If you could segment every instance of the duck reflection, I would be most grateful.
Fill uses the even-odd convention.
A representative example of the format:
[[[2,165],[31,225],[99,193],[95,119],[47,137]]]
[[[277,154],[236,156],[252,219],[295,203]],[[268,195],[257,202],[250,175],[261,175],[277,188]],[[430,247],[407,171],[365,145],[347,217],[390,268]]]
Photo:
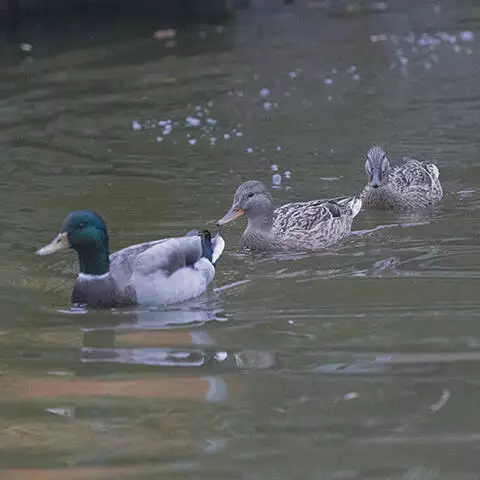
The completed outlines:
[[[231,351],[221,348],[221,344],[231,343],[225,330],[213,328],[215,322],[224,321],[223,311],[218,305],[215,297],[206,297],[166,309],[118,310],[107,316],[93,313],[95,326],[86,326],[80,329],[80,362],[75,370],[36,381],[31,381],[25,395],[37,398],[54,398],[69,397],[91,399],[102,397],[119,399],[123,398],[148,399],[180,399],[198,402],[223,402],[242,397],[246,389],[241,376],[232,374],[241,370],[273,368],[276,359],[272,352],[249,350]],[[90,313],[83,317],[91,323]],[[156,373],[152,376],[152,367]]]

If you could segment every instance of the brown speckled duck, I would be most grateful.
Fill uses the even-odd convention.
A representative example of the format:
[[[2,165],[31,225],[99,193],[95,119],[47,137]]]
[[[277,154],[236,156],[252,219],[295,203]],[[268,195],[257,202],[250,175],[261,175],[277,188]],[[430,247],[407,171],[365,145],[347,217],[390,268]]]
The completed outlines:
[[[434,206],[440,203],[443,197],[443,192],[439,177],[439,168],[432,163],[422,162],[409,158],[405,158],[405,162],[400,165],[391,166],[385,151],[381,147],[373,146],[367,153],[365,169],[369,182],[360,195],[365,208],[374,209],[412,210]]]
[[[362,203],[360,199],[353,197],[293,203],[287,204],[275,210],[271,196],[265,185],[261,181],[251,180],[240,185],[235,193],[232,207],[222,219],[218,221],[218,225],[224,225],[244,215],[248,217],[248,225],[241,238],[241,247],[256,250],[314,250],[334,244],[350,233],[353,220],[360,210]]]

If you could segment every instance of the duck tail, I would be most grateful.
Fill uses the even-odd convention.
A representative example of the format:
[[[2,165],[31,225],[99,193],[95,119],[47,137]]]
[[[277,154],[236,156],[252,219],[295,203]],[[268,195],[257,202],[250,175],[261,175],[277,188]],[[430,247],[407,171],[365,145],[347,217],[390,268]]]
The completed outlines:
[[[206,258],[215,266],[219,258],[223,252],[225,245],[223,238],[218,234],[216,234],[212,241],[211,233],[207,230],[201,231],[202,251],[202,257]]]
[[[203,258],[207,258],[212,264],[213,262],[213,246],[210,232],[207,230],[203,230],[200,234],[201,239],[202,251],[202,256]]]
[[[356,197],[352,197],[350,202],[350,206],[352,213],[352,218],[356,217],[360,211],[362,207],[362,201],[361,199]]]
[[[426,166],[427,169],[431,176],[433,176],[434,180],[435,180],[439,179],[440,173],[439,169],[436,165],[432,163],[428,163]]]
[[[213,239],[213,245],[214,245],[213,249],[212,262],[214,266],[215,266],[218,260],[222,254],[224,250],[225,246],[225,242],[223,238],[221,237],[219,233],[217,233]]]

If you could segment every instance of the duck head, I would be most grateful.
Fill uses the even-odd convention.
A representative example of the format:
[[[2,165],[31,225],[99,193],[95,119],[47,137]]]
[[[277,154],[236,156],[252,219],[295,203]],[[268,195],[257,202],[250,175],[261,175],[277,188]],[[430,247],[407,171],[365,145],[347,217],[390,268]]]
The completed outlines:
[[[380,146],[374,146],[369,149],[366,156],[365,169],[369,184],[372,188],[377,188],[386,183],[387,183],[390,166],[386,153]]]
[[[232,206],[222,219],[217,222],[217,225],[220,226],[235,220],[244,215],[248,216],[249,222],[253,226],[260,227],[264,226],[271,227],[273,220],[273,202],[270,194],[266,187],[261,181],[251,180],[240,185],[235,192]]]
[[[39,255],[45,255],[53,253],[57,251],[70,248],[76,251],[79,257],[80,269],[82,273],[94,275],[100,275],[108,272],[109,264],[109,246],[107,228],[103,219],[97,214],[93,212],[85,210],[70,212],[64,220],[57,236],[48,244],[36,252]]]

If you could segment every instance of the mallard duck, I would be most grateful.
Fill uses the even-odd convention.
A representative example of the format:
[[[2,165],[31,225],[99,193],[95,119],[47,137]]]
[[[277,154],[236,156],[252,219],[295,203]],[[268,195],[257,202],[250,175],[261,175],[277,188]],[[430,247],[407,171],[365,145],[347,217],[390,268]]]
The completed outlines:
[[[362,202],[358,198],[352,197],[327,200],[316,200],[307,202],[287,204],[274,210],[272,198],[265,185],[261,181],[251,180],[240,185],[234,195],[233,205],[222,219],[218,221],[217,225],[224,225],[244,215],[248,217],[248,225],[241,238],[241,247],[252,249],[302,249],[309,250],[321,248],[335,243],[350,232],[353,219],[361,209]]]
[[[102,218],[94,212],[81,210],[70,213],[64,220],[59,233],[52,242],[37,251],[38,255],[50,254],[59,250],[70,248],[74,249],[78,256],[80,270],[72,294],[72,303],[98,308],[108,308],[139,304],[146,305],[162,305],[184,301],[202,294],[215,275],[215,265],[225,246],[223,239],[217,234],[213,240],[208,232],[191,231],[184,237],[162,239],[131,246],[109,255],[109,241],[106,224]]]
[[[361,194],[364,207],[374,209],[412,210],[436,205],[442,200],[443,192],[439,177],[439,169],[432,163],[422,162],[409,158],[404,158],[405,164],[390,166],[386,153],[381,147],[373,146],[367,153],[365,168],[368,179],[368,183]]]

